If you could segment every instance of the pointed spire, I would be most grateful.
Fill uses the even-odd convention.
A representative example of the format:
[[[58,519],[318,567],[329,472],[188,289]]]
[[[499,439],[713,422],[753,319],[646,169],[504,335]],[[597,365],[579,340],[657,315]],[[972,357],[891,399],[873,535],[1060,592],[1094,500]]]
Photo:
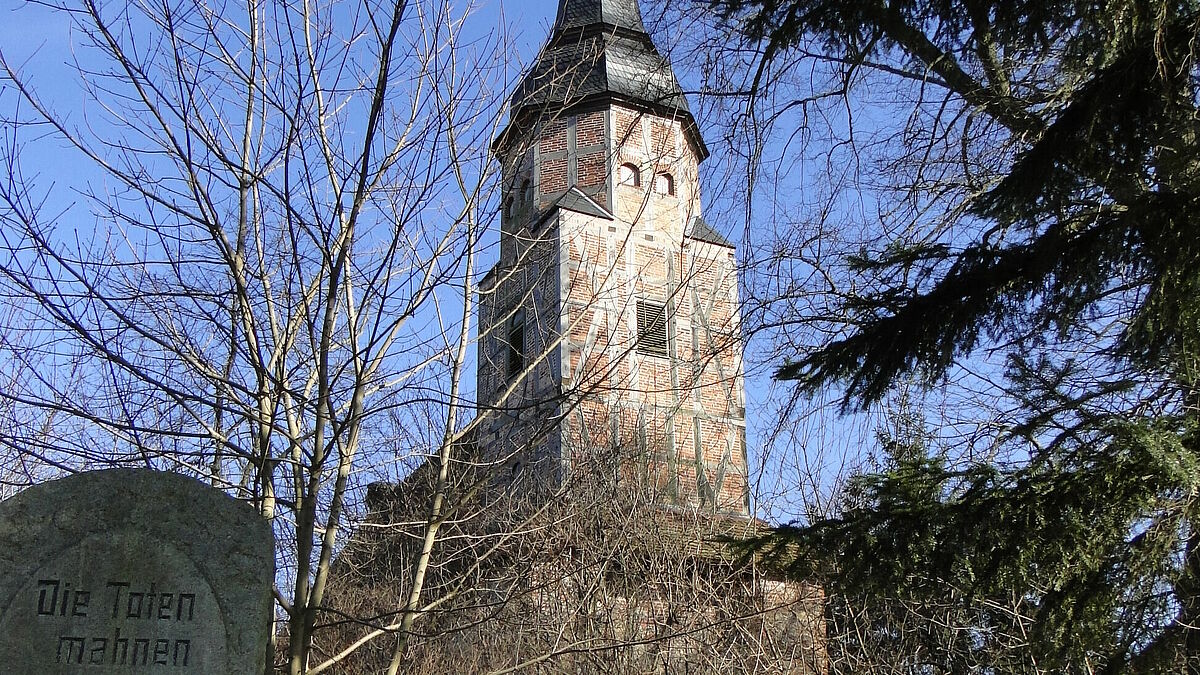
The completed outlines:
[[[637,0],[560,0],[554,31],[555,34],[575,28],[580,28],[599,24],[603,24],[641,33],[645,32]]]

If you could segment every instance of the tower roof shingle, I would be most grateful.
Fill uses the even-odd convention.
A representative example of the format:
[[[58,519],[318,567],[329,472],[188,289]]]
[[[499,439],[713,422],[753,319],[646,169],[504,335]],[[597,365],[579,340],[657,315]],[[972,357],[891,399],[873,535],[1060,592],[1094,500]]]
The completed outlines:
[[[556,31],[602,23],[639,32],[645,32],[637,0],[561,0],[555,25]]]
[[[681,117],[689,139],[702,159],[707,156],[707,150],[697,130],[685,96],[668,61],[660,54],[645,30],[637,0],[561,0],[550,38],[510,99],[510,125],[531,117],[586,105],[591,102],[614,100],[671,117]]]

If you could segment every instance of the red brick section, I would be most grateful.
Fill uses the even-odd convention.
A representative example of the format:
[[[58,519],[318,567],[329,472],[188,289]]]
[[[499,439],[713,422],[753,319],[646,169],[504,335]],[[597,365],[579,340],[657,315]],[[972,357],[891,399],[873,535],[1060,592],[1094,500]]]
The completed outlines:
[[[651,117],[651,143],[653,151],[660,154],[671,153],[674,151],[676,138],[673,127],[665,120],[658,117]]]
[[[616,117],[615,129],[616,133],[614,141],[618,146],[635,140],[640,143],[640,136],[641,132],[640,123],[642,119],[642,114],[626,108],[618,107],[613,109]]]
[[[600,187],[608,180],[607,154],[603,149],[586,154],[580,154],[577,161],[578,184],[581,188]]]
[[[549,153],[567,150],[567,122],[562,119],[554,119],[545,123],[539,135],[539,149],[541,153]]]
[[[565,157],[556,159],[543,159],[541,163],[541,192],[545,195],[552,195],[563,192],[569,187],[567,183],[567,160]]]
[[[583,114],[577,117],[576,125],[577,147],[583,147],[605,144],[605,125],[606,115],[602,110]]]

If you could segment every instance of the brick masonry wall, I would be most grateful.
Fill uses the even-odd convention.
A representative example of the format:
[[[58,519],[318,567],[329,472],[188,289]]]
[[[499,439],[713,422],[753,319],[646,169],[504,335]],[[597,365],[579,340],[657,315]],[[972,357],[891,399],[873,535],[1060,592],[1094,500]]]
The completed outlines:
[[[535,235],[523,227],[511,236],[512,258],[505,263],[502,249],[502,261],[485,278],[479,288],[479,336],[477,346],[477,400],[480,425],[478,440],[485,458],[509,469],[511,476],[525,471],[551,481],[558,477],[557,428],[550,422],[556,417],[559,374],[557,363],[559,310],[556,300],[559,294],[557,226],[547,222]],[[524,357],[521,372],[509,373],[509,333],[514,320],[523,325]]]
[[[572,214],[564,218],[561,233],[569,269],[568,283],[563,284],[566,332],[564,369],[582,401],[564,428],[564,445],[576,449],[575,464],[585,461],[588,447],[623,452],[624,478],[645,482],[661,501],[747,514],[744,409],[732,250],[685,238],[682,247],[668,241],[649,243],[636,237],[637,227]],[[667,305],[670,348],[667,358],[638,353],[636,308],[639,297]]]
[[[699,212],[697,161],[678,121],[615,106],[541,124],[529,152],[508,158],[505,185],[511,195],[527,174],[533,176],[533,205],[502,229],[502,273],[493,273],[494,288],[481,289],[479,391],[481,409],[498,409],[481,440],[496,457],[557,456],[558,476],[587,474],[593,464],[620,464],[610,477],[641,486],[663,502],[748,514],[744,411],[734,258],[732,249],[685,237],[686,226]],[[666,358],[637,351],[637,301],[641,299],[667,305],[670,351]],[[523,308],[527,317],[526,352],[539,361],[516,388],[505,374],[507,332],[495,326]],[[614,220],[562,210],[536,233],[529,233],[528,223],[572,186],[605,205],[611,190]],[[619,184],[616,167],[626,163],[638,167],[641,185]],[[547,434],[547,408],[533,405],[551,399],[562,424]],[[663,191],[661,176],[670,176],[674,194]]]

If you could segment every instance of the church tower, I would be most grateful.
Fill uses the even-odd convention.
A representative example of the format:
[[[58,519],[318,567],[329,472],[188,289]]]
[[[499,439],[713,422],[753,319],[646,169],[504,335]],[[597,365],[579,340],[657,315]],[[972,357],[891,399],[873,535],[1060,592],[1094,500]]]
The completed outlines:
[[[709,154],[673,71],[645,31],[637,0],[561,0],[549,40],[511,98],[508,124],[492,146],[502,172],[500,260],[480,283],[478,386],[481,426],[478,439],[482,456],[506,468],[514,482],[568,490],[600,479],[647,495],[657,504],[749,516],[744,403],[734,247],[702,218],[697,167]]]
[[[456,453],[455,480],[445,484],[442,464],[425,462],[397,485],[371,486],[367,500],[372,521],[345,550],[339,568],[352,589],[340,616],[389,616],[408,597],[394,570],[427,569],[426,589],[453,589],[433,602],[413,637],[412,659],[432,672],[505,670],[526,665],[562,673],[636,672],[691,673],[770,672],[816,675],[827,673],[821,587],[791,580],[766,559],[742,559],[724,541],[762,536],[772,528],[751,514],[748,500],[744,391],[735,250],[703,217],[697,169],[708,153],[678,80],[645,31],[637,0],[561,0],[551,36],[511,97],[507,126],[492,144],[502,179],[498,262],[479,282],[477,415]],[[364,672],[375,672],[394,652],[381,638],[380,650],[354,652]],[[340,644],[360,644],[373,626],[349,626]],[[430,526],[427,495],[447,496]],[[429,562],[430,533],[437,534],[437,562]]]

